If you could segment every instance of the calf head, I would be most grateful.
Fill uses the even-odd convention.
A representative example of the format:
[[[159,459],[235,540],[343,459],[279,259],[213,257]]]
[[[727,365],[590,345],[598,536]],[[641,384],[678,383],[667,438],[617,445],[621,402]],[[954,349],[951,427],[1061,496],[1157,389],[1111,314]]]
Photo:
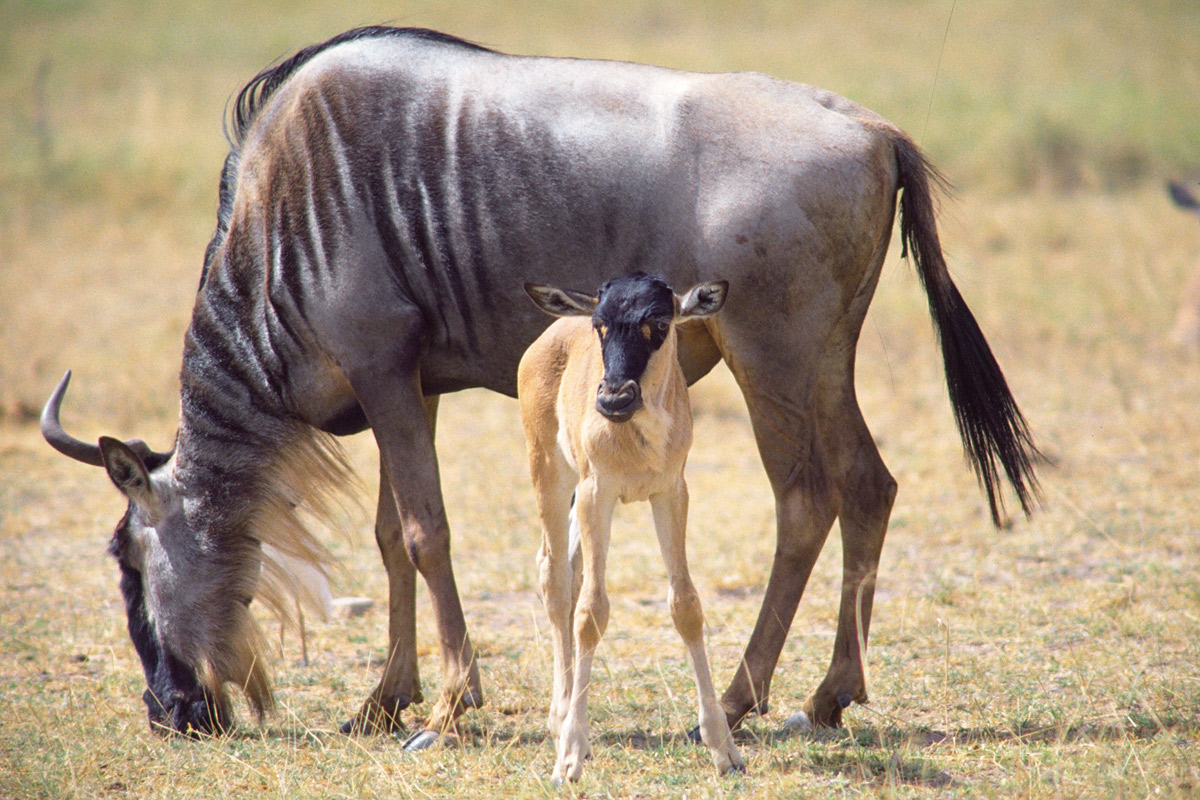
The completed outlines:
[[[674,325],[686,319],[710,316],[721,309],[727,293],[728,281],[715,281],[698,284],[679,296],[662,279],[640,272],[605,282],[595,297],[582,292],[526,283],[525,290],[539,307],[553,316],[590,316],[599,338],[604,369],[603,378],[598,388],[595,406],[599,413],[614,422],[627,422],[642,406],[642,382],[650,362],[674,333]]]
[[[125,442],[104,436],[96,446],[73,438],[64,431],[59,420],[60,405],[70,377],[68,372],[46,405],[41,422],[43,435],[54,448],[76,460],[103,468],[128,501],[128,509],[114,532],[108,551],[117,561],[129,632],[144,671],[147,687],[143,695],[151,728],[162,733],[209,734],[228,728],[231,706],[223,688],[225,681],[240,681],[258,712],[270,696],[263,668],[254,662],[245,638],[250,593],[242,589],[259,569],[253,553],[237,553],[216,546],[205,520],[200,518],[176,476],[174,453],[156,453],[139,440]]]

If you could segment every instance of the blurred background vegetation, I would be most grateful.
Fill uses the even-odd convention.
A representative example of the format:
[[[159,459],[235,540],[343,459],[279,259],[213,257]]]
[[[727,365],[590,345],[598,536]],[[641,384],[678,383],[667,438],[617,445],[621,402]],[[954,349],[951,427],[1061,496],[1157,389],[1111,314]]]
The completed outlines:
[[[353,25],[382,22],[437,27],[505,51],[638,60],[703,71],[755,70],[832,89],[864,103],[911,131],[959,187],[995,192],[1121,190],[1170,174],[1197,170],[1200,152],[1200,6],[1190,0],[1068,0],[1046,3],[1029,0],[836,0],[685,3],[485,0],[455,3],[358,2],[353,4],[270,2],[102,2],[94,0],[5,1],[0,6],[0,150],[0,221],[7,227],[27,215],[52,214],[58,205],[110,204],[122,212],[164,210],[190,216],[210,210],[222,151],[221,114],[229,97],[262,65]]]

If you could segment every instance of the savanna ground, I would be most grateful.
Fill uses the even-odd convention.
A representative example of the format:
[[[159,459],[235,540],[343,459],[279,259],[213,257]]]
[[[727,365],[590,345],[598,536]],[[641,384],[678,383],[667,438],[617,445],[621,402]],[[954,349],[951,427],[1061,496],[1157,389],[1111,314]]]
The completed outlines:
[[[1196,355],[1165,345],[1176,296],[1200,257],[1200,226],[1168,205],[1162,180],[1200,167],[1200,7],[1189,1],[1042,4],[1031,0],[772,2],[663,7],[648,2],[292,3],[13,2],[0,2],[0,551],[0,797],[810,797],[1195,797],[1200,790],[1200,511],[1197,505],[1200,369]],[[346,515],[347,536],[329,537],[345,566],[335,589],[379,601],[366,616],[308,625],[310,664],[301,665],[297,636],[286,634],[274,666],[281,709],[259,726],[242,707],[235,734],[206,742],[162,739],[146,729],[140,668],[126,632],[114,565],[103,551],[124,504],[102,473],[56,455],[40,441],[35,414],[65,368],[77,374],[63,414],[69,429],[87,438],[106,433],[168,447],[176,424],[178,360],[203,249],[212,227],[226,99],[266,62],[350,26],[381,21],[436,27],[509,51],[633,59],[709,71],[747,68],[826,86],[866,103],[912,132],[959,189],[943,206],[942,231],[951,264],[1052,464],[1042,469],[1045,508],[997,532],[960,454],[921,290],[894,247],[861,340],[858,385],[865,414],[901,487],[883,559],[869,656],[871,704],[850,709],[844,730],[789,737],[779,727],[822,677],[831,649],[841,556],[836,529],[811,580],[774,680],[770,715],[750,720],[739,740],[750,773],[723,779],[684,737],[695,716],[692,677],[665,610],[663,575],[646,508],[629,506],[618,515],[609,576],[613,610],[590,703],[595,757],[579,785],[556,791],[548,782],[554,751],[543,730],[551,676],[548,631],[534,588],[538,535],[514,400],[472,391],[445,399],[438,433],[459,585],[484,675],[487,706],[464,720],[460,746],[406,756],[396,738],[347,738],[335,732],[374,684],[385,649],[384,580],[366,513]],[[691,565],[708,611],[710,657],[720,685],[731,677],[757,611],[773,549],[773,508],[736,387],[721,368],[695,386],[696,442],[689,465]],[[363,507],[373,507],[376,455],[368,437],[345,443],[363,481]],[[420,648],[427,689],[439,681],[435,640],[423,594]]]

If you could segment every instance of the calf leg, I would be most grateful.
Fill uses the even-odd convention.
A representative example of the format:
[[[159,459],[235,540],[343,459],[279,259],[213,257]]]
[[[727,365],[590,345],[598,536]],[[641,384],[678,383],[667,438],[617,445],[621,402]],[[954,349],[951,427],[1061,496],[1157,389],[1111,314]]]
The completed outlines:
[[[575,506],[575,498],[573,494],[569,519],[570,525],[569,548],[572,588],[571,600],[572,608],[577,604],[582,580],[582,553],[580,541],[580,529]]]
[[[537,558],[543,604],[550,622],[554,663],[553,687],[548,719],[548,729],[552,736],[558,737],[571,700],[573,665],[573,649],[571,625],[574,602],[569,548],[568,517],[570,513],[571,493],[575,476],[558,453],[556,445],[549,453],[530,451],[531,471],[543,533],[542,543]]]
[[[594,484],[589,478],[579,484],[576,496],[576,510],[580,527],[583,579],[574,613],[575,663],[570,701],[558,738],[556,763],[553,774],[554,782],[578,780],[582,773],[583,762],[591,752],[588,737],[587,700],[591,671],[596,649],[607,626],[609,614],[609,604],[605,588],[606,558],[615,498],[596,497]]]
[[[685,527],[687,515],[688,495],[686,485],[681,475],[674,490],[650,498],[657,535],[668,577],[668,600],[673,622],[687,649],[692,663],[698,695],[699,725],[700,737],[710,751],[715,765],[721,774],[734,770],[744,771],[744,764],[734,743],[726,717],[717,699],[711,676],[703,638],[704,618],[701,602],[691,579],[687,564]]]

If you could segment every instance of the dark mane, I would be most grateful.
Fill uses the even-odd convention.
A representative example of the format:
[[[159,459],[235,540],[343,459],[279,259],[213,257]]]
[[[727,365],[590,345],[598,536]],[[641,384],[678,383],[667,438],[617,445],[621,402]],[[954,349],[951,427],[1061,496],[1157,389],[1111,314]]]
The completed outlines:
[[[240,147],[246,132],[262,107],[285,81],[301,67],[318,54],[344,43],[365,39],[391,37],[406,37],[483,51],[488,49],[445,33],[423,28],[406,28],[387,26],[365,26],[341,33],[324,42],[306,47],[284,61],[266,68],[248,82],[237,95],[232,112],[232,129],[227,128],[227,136],[235,150]]]
[[[324,42],[306,47],[285,60],[263,69],[241,89],[234,100],[231,113],[225,123],[225,135],[230,144],[230,150],[221,173],[218,197],[217,227],[206,249],[200,283],[202,288],[213,260],[227,233],[238,171],[240,150],[247,132],[260,111],[282,84],[300,68],[318,54],[344,43],[365,39],[391,37],[405,37],[475,50],[489,52],[488,48],[451,35],[424,28],[407,28],[377,25],[356,28],[339,34]]]

